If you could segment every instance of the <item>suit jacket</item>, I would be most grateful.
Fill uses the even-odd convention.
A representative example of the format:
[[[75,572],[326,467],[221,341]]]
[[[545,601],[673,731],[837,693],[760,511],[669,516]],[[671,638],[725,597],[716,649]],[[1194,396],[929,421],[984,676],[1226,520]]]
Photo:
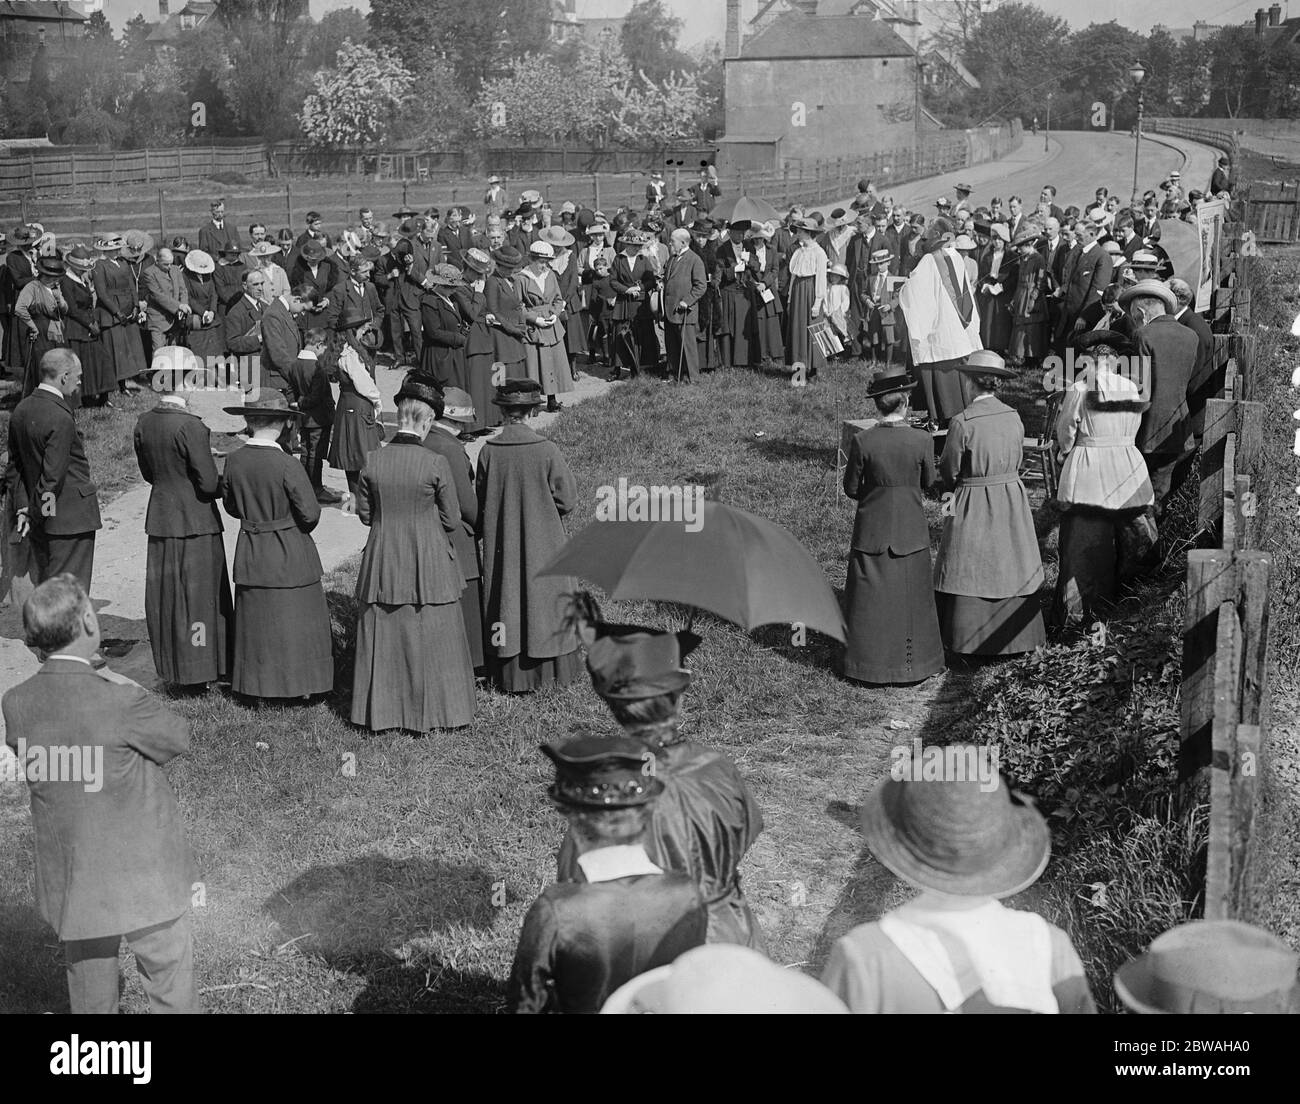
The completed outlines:
[[[338,314],[341,296],[338,286],[343,277],[337,263],[327,258],[319,262],[314,273],[305,261],[297,259],[290,270],[290,288],[296,287],[304,283],[310,285],[320,296],[329,298],[330,306],[323,311],[304,313],[302,321],[296,324],[309,329],[312,325],[331,329]]]
[[[303,346],[302,331],[282,300],[277,299],[266,306],[262,314],[261,348],[263,385],[282,390],[288,386],[287,374]]]
[[[476,538],[479,510],[473,467],[463,445],[456,436],[435,426],[430,430],[423,442],[425,448],[443,457],[447,462],[451,474],[460,511],[460,525],[450,534],[457,560],[467,581],[481,576]]]
[[[363,317],[371,320],[377,329],[382,328],[385,312],[380,295],[375,285],[369,280],[364,281],[359,292],[350,276],[343,279],[336,289],[339,296],[339,317],[350,308],[361,313]]]
[[[936,479],[933,442],[929,434],[900,423],[884,423],[858,433],[853,439],[844,477],[844,493],[858,502],[852,541],[852,550],[875,554],[888,551],[896,555],[905,555],[929,548],[929,530],[922,502],[922,490],[930,487]]]
[[[466,338],[460,313],[455,304],[430,291],[422,297],[420,306],[423,335],[423,347],[420,370],[436,379],[441,387],[459,386],[465,375],[464,350]]]
[[[181,304],[188,305],[188,292],[182,269],[178,266],[166,266],[156,264],[145,267],[142,277],[143,290],[147,305],[147,320],[150,328],[166,332],[175,324]]]
[[[316,545],[310,535],[320,520],[320,507],[303,464],[279,448],[249,444],[234,451],[226,459],[223,500],[228,515],[241,521],[232,574],[235,587],[297,588],[319,582],[323,572]]]
[[[1198,350],[1193,372],[1192,389],[1199,387],[1214,369],[1214,359],[1213,355],[1214,343],[1211,327],[1202,316],[1198,314],[1189,305],[1177,317],[1177,321],[1197,335]]]
[[[1195,333],[1172,316],[1165,314],[1156,317],[1134,331],[1134,353],[1137,358],[1149,357],[1151,381],[1150,407],[1144,415],[1135,443],[1142,453],[1176,454],[1185,451],[1191,444],[1191,419],[1187,400],[1200,344]]]
[[[418,234],[409,239],[414,262],[411,271],[413,278],[417,283],[421,282],[427,271],[444,260],[444,250],[438,239],[425,240]]]
[[[34,262],[23,250],[15,248],[6,255],[4,268],[0,272],[0,299],[6,312],[11,312],[23,287],[36,277]]]
[[[698,304],[707,287],[704,263],[698,255],[688,249],[679,256],[670,257],[667,265],[662,298],[664,318],[668,322],[676,324],[698,324],[699,316]],[[687,308],[684,312],[677,309],[679,302],[687,302]]]
[[[303,413],[306,424],[317,427],[332,426],[335,412],[335,402],[325,367],[318,359],[305,359],[299,355],[291,364],[286,374],[287,389],[297,402],[298,408]]]
[[[237,228],[229,219],[223,220],[223,225],[219,228],[211,219],[198,231],[196,248],[209,253],[215,260],[223,247],[243,247]]]
[[[5,477],[16,509],[27,508],[32,529],[47,536],[66,536],[94,531],[102,527],[98,502],[82,438],[66,399],[39,387],[15,406],[8,426],[9,467]]]
[[[1216,167],[1212,173],[1209,188],[1211,198],[1221,191],[1231,192],[1232,188],[1230,176],[1225,170],[1220,167]]]
[[[448,263],[452,264],[458,267],[463,267],[463,255],[474,243],[472,228],[462,225],[454,230],[449,226],[443,225],[438,232],[437,241]]]
[[[1063,238],[1058,238],[1054,248],[1045,237],[1038,247],[1038,251],[1044,262],[1046,272],[1050,278],[1050,284],[1053,289],[1062,285],[1065,273],[1065,267],[1070,251]]]
[[[168,710],[159,698],[121,676],[71,659],[54,657],[46,661],[38,673],[4,694],[2,706],[8,746],[18,750],[18,739],[24,740],[35,842],[35,893],[37,908],[62,941],[125,934],[175,919],[186,912],[197,872],[174,795],[161,766],[189,749],[190,723]],[[80,785],[33,778],[31,751],[38,749],[80,749],[83,777],[88,753],[92,771],[98,770],[100,787],[91,792],[94,778]]]
[[[120,259],[106,258],[97,262],[92,269],[92,281],[96,295],[100,324],[103,329],[134,321],[134,315],[138,307],[135,278],[126,262]]]
[[[251,299],[246,295],[241,295],[238,301],[228,307],[224,323],[225,344],[229,352],[240,355],[249,355],[262,352],[261,319],[268,305]]]
[[[210,432],[199,416],[184,408],[165,402],[139,416],[134,431],[134,447],[141,474],[152,487],[144,528],[149,537],[179,538],[220,533],[223,529],[218,505],[220,481],[212,455]]]
[[[77,341],[81,342],[88,341],[98,334],[98,321],[94,301],[94,294],[89,279],[84,284],[66,275],[60,281],[60,288],[67,306],[64,322],[66,340],[70,342]],[[92,325],[95,331],[92,336]]]
[[[706,215],[711,211],[721,193],[720,187],[711,181],[707,182],[698,181],[689,188],[692,194],[692,202],[695,207]]]
[[[1086,252],[1080,251],[1071,269],[1063,300],[1062,325],[1071,326],[1085,308],[1099,300],[1103,291],[1110,282],[1114,264],[1104,249],[1095,245]]]

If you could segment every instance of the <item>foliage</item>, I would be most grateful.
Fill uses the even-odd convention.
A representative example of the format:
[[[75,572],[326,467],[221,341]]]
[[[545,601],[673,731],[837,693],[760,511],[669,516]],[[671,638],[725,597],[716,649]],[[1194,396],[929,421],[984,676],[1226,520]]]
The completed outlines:
[[[1141,56],[1145,43],[1142,37],[1112,21],[1104,24],[1093,24],[1073,34],[1068,43],[1068,68],[1062,75],[1059,85],[1059,98],[1053,109],[1053,117],[1059,120],[1060,128],[1090,126],[1091,104],[1101,101],[1106,107],[1107,125],[1127,129],[1136,117],[1136,100],[1128,71],[1133,61]],[[1154,82],[1158,77],[1148,58],[1144,59],[1150,72],[1148,79]]]
[[[339,51],[335,67],[315,74],[312,91],[305,99],[300,117],[302,132],[313,144],[329,148],[367,146],[379,142],[387,135],[400,108],[412,88],[413,78],[395,55],[383,49],[377,50],[348,40]]]
[[[544,56],[533,53],[515,61],[510,75],[484,83],[475,111],[480,132],[526,143],[530,140],[556,141],[570,134],[587,132],[597,121],[585,109],[584,97],[576,95],[571,75]]]
[[[1067,68],[1069,26],[1064,19],[1049,15],[1031,4],[1013,1],[986,13],[971,33],[965,63],[982,86],[973,97],[987,117],[1019,115],[1027,119],[1041,112],[1044,95],[1056,88],[1061,72]]]
[[[1226,115],[1230,117],[1251,113],[1252,109],[1258,106],[1261,91],[1260,73],[1266,71],[1264,47],[1252,27],[1233,26],[1224,28],[1214,37],[1210,68],[1211,98],[1209,108],[1210,115]]]
[[[632,143],[663,143],[692,134],[703,106],[696,78],[692,75],[671,74],[656,85],[643,70],[633,80],[617,89],[613,125],[614,137]]]
[[[662,83],[674,73],[691,67],[689,58],[678,50],[677,43],[683,21],[668,10],[662,0],[637,0],[621,24],[619,42],[623,54],[634,71],[644,73],[652,83]]]
[[[395,140],[415,140],[430,148],[455,148],[463,144],[475,132],[473,106],[450,63],[427,52],[414,71],[419,74],[417,82],[394,123],[390,136]]]
[[[102,9],[91,13],[84,25],[83,38],[98,38],[112,40],[112,29]]]
[[[303,62],[305,71],[314,72],[331,67],[334,63],[339,51],[347,41],[362,43],[369,37],[369,25],[365,15],[356,8],[348,7],[327,12],[312,31],[307,42]]]

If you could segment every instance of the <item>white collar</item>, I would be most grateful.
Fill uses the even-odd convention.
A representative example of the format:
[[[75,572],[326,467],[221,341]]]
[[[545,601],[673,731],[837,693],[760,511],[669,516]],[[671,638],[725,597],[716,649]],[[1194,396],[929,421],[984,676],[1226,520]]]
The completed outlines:
[[[56,396],[61,399],[65,399],[65,397],[59,389],[51,384],[44,382],[38,384],[38,389],[42,389]]]
[[[433,424],[433,428],[441,430],[445,433],[454,437],[459,437],[461,430],[442,425],[436,419]]]
[[[47,656],[47,661],[56,659],[73,661],[89,666],[93,666],[88,659],[75,655],[63,653],[59,653]]]
[[[898,413],[894,413],[883,417],[880,424],[892,424],[901,423],[905,420],[905,415]]]
[[[272,448],[283,451],[278,441],[264,440],[250,438],[246,441],[246,445],[259,447]]]
[[[172,394],[168,394],[161,397],[161,403],[167,404],[184,409],[187,405],[186,401],[184,397]]]
[[[577,861],[589,883],[610,881],[633,876],[652,874],[662,874],[663,870],[650,860],[642,844],[618,845],[594,849],[579,856]]]
[[[1189,309],[1187,305],[1184,305],[1172,316],[1176,319],[1180,319],[1185,312]]]
[[[1086,253],[1092,250],[1097,244],[1095,239],[1086,245],[1082,247],[1081,252]]]
[[[983,399],[995,398],[995,395],[989,392],[981,392],[973,397],[972,403]]]

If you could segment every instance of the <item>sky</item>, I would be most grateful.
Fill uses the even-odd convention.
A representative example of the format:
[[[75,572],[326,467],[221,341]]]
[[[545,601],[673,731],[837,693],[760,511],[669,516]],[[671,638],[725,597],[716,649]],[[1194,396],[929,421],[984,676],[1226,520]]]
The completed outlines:
[[[1087,0],[1035,0],[1037,7],[1066,19],[1074,28],[1115,20],[1144,34],[1157,22],[1172,27],[1188,27],[1200,19],[1213,24],[1250,22],[1257,7],[1268,7],[1272,0]],[[684,49],[709,39],[722,41],[725,17],[725,0],[663,0],[684,23],[679,43]],[[110,22],[117,30],[138,11],[151,21],[158,19],[156,0],[105,0],[105,13]],[[585,17],[618,17],[626,14],[634,0],[577,0],[578,14]],[[364,12],[369,10],[369,0],[311,0],[310,7],[315,18],[336,8],[355,7]],[[757,10],[758,0],[744,0],[746,18]],[[184,6],[184,0],[170,0],[173,13]],[[1300,0],[1296,0],[1296,15],[1300,15]],[[476,5],[486,0],[463,0]],[[1289,14],[1284,3],[1284,18]]]

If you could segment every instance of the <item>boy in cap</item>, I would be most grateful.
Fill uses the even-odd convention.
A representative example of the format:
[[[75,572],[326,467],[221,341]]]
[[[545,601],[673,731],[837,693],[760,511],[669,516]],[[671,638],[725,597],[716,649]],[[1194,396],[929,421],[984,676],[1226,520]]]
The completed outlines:
[[[692,679],[681,663],[701,640],[690,632],[670,633],[601,622],[594,601],[585,596],[578,601],[579,633],[587,647],[587,665],[594,688],[626,733],[655,757],[657,775],[666,788],[653,812],[646,846],[653,860],[666,868],[688,874],[699,885],[708,909],[708,941],[743,944],[765,951],[762,932],[740,885],[739,865],[763,829],[763,817],[750,789],[729,757],[684,738],[679,730],[680,698]],[[557,859],[561,881],[580,880],[577,841],[570,834],[562,844]]]
[[[525,919],[510,978],[508,1004],[514,1013],[597,1013],[614,990],[643,972],[664,966],[705,941],[706,919],[698,888],[687,875],[665,871],[647,854],[648,825],[664,785],[657,775],[657,760],[634,739],[581,737],[560,746],[545,744],[541,749],[555,765],[556,775],[548,793],[568,822],[583,879],[549,886],[531,907]]]

